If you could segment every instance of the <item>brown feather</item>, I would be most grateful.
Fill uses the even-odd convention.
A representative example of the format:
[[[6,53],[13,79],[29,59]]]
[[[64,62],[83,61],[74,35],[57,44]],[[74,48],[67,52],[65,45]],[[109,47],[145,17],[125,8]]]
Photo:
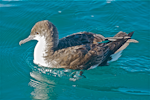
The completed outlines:
[[[92,66],[100,64],[100,65],[106,62],[110,56],[112,54],[120,48],[133,34],[133,32],[127,34],[123,32],[121,32],[117,33],[114,37],[118,37],[112,40],[116,40],[115,41],[111,41],[107,43],[97,43],[106,40],[106,38],[99,34],[95,34],[90,32],[83,32],[75,33],[66,37],[62,38],[63,39],[58,40],[58,32],[56,27],[52,23],[47,20],[45,20],[43,21],[37,22],[31,31],[31,36],[37,36],[36,33],[40,33],[38,34],[42,37],[43,35],[45,38],[45,48],[44,55],[42,56],[46,64],[46,65],[50,66],[53,65],[55,69],[56,68],[61,68],[80,69],[87,69],[91,67]],[[28,38],[25,40],[20,41],[20,45],[21,44],[28,40],[30,38]],[[130,37],[128,38],[123,38],[125,37]],[[111,40],[112,38],[107,38]],[[124,37],[122,38],[118,38],[119,37]]]
[[[63,38],[59,40],[59,43],[57,48],[55,49],[58,50],[64,48],[75,46],[80,45],[89,44],[94,43],[101,42],[105,40],[105,37],[101,36],[103,35],[96,34],[89,32],[78,32],[80,33],[75,33],[69,36]]]
[[[114,53],[126,40],[127,42],[127,39],[121,40],[116,41],[107,43],[102,43],[98,44],[97,42],[100,42],[104,40],[105,38],[100,35],[91,33],[89,32],[80,32],[66,37],[59,40],[59,43],[57,48],[54,54],[53,55],[53,59],[54,59],[61,65],[59,66],[64,66],[65,68],[76,69],[87,69],[94,65],[100,64],[106,61],[109,56]],[[113,37],[122,37],[127,36],[127,34],[123,32],[120,32]],[[87,41],[89,42],[84,42],[86,41]],[[85,41],[83,42],[84,39]]]

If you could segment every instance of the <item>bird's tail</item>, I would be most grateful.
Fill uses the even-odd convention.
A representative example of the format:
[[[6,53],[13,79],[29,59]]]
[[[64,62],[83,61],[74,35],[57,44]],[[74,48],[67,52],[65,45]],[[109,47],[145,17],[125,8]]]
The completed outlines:
[[[134,43],[138,43],[138,41],[134,39],[131,39],[132,36],[134,32],[130,32],[128,35],[127,33],[120,31],[122,32],[117,33],[113,38],[117,39],[115,41],[110,44],[115,46],[111,46],[113,47],[110,46],[113,51],[115,53],[119,52],[120,51],[125,49],[129,44],[129,43],[133,42]]]
[[[134,32],[131,32],[128,34],[124,32],[121,31],[119,32],[113,37],[107,37],[104,39],[109,41],[110,42],[106,43],[105,47],[106,45],[109,49],[108,53],[107,51],[107,57],[106,55],[103,61],[104,62],[99,65],[105,65],[106,64],[108,59],[109,59],[112,54],[115,54],[119,52],[120,51],[124,50],[129,44],[129,43],[134,42],[134,43],[138,43],[138,41],[134,39],[131,39],[132,36]]]

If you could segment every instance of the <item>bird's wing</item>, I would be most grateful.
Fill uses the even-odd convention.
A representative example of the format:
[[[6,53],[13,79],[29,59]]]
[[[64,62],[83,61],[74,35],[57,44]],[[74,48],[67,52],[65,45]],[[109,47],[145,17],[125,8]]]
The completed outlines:
[[[79,34],[79,37],[76,39],[79,41],[75,41],[76,38],[74,37],[77,36],[78,36],[78,34],[74,34],[76,36],[71,35],[71,36],[67,36],[70,38],[70,40],[64,39],[64,43],[62,47],[59,48],[61,49],[56,50],[52,58],[59,64],[60,68],[80,69],[86,69],[90,68],[90,67],[95,65],[102,64],[102,63],[107,61],[111,54],[115,53],[129,38],[123,38],[121,39],[119,38],[115,41],[110,42],[106,43],[94,43],[95,40],[93,39],[94,40],[90,42],[81,42],[80,44],[77,44],[78,42],[83,41],[84,36],[83,38],[82,34]],[[119,32],[113,37],[125,37],[129,36],[131,37],[133,33],[131,34],[132,33],[127,34],[123,32]],[[88,38],[84,40],[90,40],[90,38],[86,37]],[[68,44],[70,43],[75,43],[73,44]],[[83,45],[81,45],[81,43],[85,44]],[[73,37],[72,40],[71,37]],[[81,39],[79,38],[80,36],[81,38]],[[64,46],[67,45],[67,47]],[[90,36],[92,37],[92,35]],[[93,37],[94,38],[94,35]],[[63,42],[63,39],[62,40]],[[69,41],[71,42],[68,42]]]
[[[70,47],[62,49],[55,51],[53,59],[55,59],[55,60],[59,65],[60,67],[61,65],[61,68],[78,69],[87,69],[91,67],[92,66],[97,65],[101,63],[101,61],[103,61],[104,56],[107,56],[105,55],[106,51],[110,48],[101,46],[99,46],[103,44],[92,44],[90,45],[83,45]]]
[[[105,40],[105,36],[104,38],[103,36],[99,34],[95,34],[90,32],[78,32],[80,33],[76,33],[63,38],[59,40],[59,44],[58,45],[57,50],[60,49],[61,49],[74,46],[80,45],[93,44],[99,42],[101,42]]]

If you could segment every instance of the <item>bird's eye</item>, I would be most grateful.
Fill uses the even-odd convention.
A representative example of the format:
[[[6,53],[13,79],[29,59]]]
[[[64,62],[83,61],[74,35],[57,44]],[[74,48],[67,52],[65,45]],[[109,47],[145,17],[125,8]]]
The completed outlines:
[[[39,34],[37,31],[36,34]]]

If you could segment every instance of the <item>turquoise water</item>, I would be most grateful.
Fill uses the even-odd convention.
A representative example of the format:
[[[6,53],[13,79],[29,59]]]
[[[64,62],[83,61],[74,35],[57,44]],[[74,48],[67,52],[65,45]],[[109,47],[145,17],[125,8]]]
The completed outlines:
[[[0,99],[3,100],[70,100],[150,100],[150,42],[150,1],[114,1],[84,1],[80,2],[78,1],[70,2],[72,1],[42,2],[33,2],[11,1],[1,1],[0,4]],[[112,62],[107,66],[98,67],[94,69],[84,71],[83,75],[87,78],[77,76],[79,71],[74,70],[54,69],[41,68],[37,66],[32,63],[33,57],[33,52],[35,45],[38,41],[31,41],[19,47],[19,41],[27,37],[30,33],[32,27],[37,21],[46,20],[44,19],[51,21],[58,28],[59,34],[59,38],[78,32],[83,31],[88,31],[103,35],[107,37],[114,36],[117,32],[122,31],[128,32],[135,31],[133,38],[140,42],[137,44],[130,44],[123,52],[121,57],[116,61]],[[75,77],[71,78],[72,74],[76,72]]]

